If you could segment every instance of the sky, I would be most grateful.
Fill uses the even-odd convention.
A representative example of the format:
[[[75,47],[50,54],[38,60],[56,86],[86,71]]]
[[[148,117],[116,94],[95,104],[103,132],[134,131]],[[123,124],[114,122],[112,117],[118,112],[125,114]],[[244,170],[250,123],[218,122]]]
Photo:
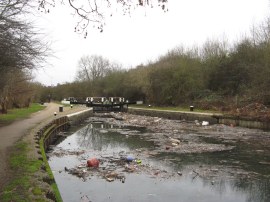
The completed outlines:
[[[270,0],[169,0],[168,7],[169,11],[165,13],[158,7],[153,9],[143,8],[139,8],[132,12],[131,16],[123,16],[121,12],[113,10],[113,16],[106,19],[106,25],[103,32],[101,33],[90,25],[88,28],[88,35],[86,39],[81,35],[73,31],[76,24],[76,20],[67,7],[63,6],[58,6],[50,9],[50,13],[46,14],[39,13],[34,16],[34,25],[39,28],[43,34],[43,40],[49,43],[53,54],[47,58],[47,62],[44,67],[35,72],[35,80],[45,85],[56,85],[74,81],[76,74],[78,61],[83,56],[100,55],[114,62],[122,64],[124,68],[135,68],[137,65],[144,64],[157,60],[160,56],[164,55],[170,50],[178,46],[191,47],[195,45],[200,46],[207,40],[226,38],[231,43],[240,40],[243,36],[248,34],[252,26],[258,25],[264,21],[269,17],[270,5]]]

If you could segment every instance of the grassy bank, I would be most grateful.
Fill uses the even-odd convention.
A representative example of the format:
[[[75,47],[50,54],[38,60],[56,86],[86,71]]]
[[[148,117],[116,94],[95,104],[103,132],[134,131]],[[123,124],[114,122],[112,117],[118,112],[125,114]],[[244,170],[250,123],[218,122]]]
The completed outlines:
[[[151,106],[150,107],[147,105],[130,105],[130,107],[146,109],[159,110],[175,111],[179,111],[188,112],[190,111],[190,107],[175,107],[165,106],[167,107]],[[217,111],[211,110],[207,110],[197,109],[195,106],[193,110],[194,112],[209,113],[220,113]]]
[[[42,167],[44,167],[50,177],[46,178],[53,182],[53,175],[46,160],[45,164],[41,159],[30,158],[28,154],[31,153],[31,146],[27,143],[23,141],[19,141],[12,149],[9,160],[10,168],[10,173],[12,173],[12,178],[7,186],[5,187],[3,192],[0,196],[0,201],[7,202],[14,201],[23,202],[34,201],[43,202],[52,201],[48,199],[48,194],[54,197],[49,197],[54,201],[61,202],[62,200],[56,184],[55,182],[48,184],[44,185],[42,177],[44,174],[40,173]],[[42,153],[43,158],[44,160],[45,153]]]
[[[35,160],[28,157],[28,153],[30,148],[26,142],[20,141],[13,147],[9,161],[11,171],[12,175],[12,179],[9,184],[5,187],[4,191],[1,196],[0,201],[6,202],[13,201],[32,201],[34,197],[36,201],[43,201],[44,195],[43,191],[32,179],[33,175],[39,170],[42,164],[42,160]]]
[[[39,111],[45,108],[45,106],[43,106],[37,103],[34,103],[30,105],[31,106],[27,108],[11,109],[10,111],[9,109],[7,114],[0,114],[0,123],[3,124],[8,124],[18,119],[26,118],[30,116],[31,114]]]
[[[24,138],[18,142],[9,150],[8,159],[9,169],[7,172],[9,179],[8,184],[4,187],[3,191],[0,195],[0,201],[6,202],[15,201],[23,202],[34,201],[44,202],[51,201],[62,201],[59,192],[55,183],[53,179],[52,174],[48,165],[47,161],[44,161],[44,153],[35,154],[37,151],[32,142]],[[16,120],[26,118],[32,114],[45,108],[46,107],[39,104],[33,104],[28,108],[16,109],[10,110],[7,115],[0,114],[0,122],[5,125],[10,123]],[[40,158],[40,154],[43,156],[43,158]],[[48,178],[48,182],[43,180],[47,180]]]
[[[41,153],[42,157],[45,167],[45,169],[48,175],[49,179],[50,182],[51,180],[51,187],[54,193],[54,200],[58,202],[62,202],[62,199],[58,188],[56,183],[54,179],[54,176],[48,162],[48,160],[46,156],[46,153],[44,147],[44,136],[46,136],[45,134],[40,140],[39,142],[40,148]],[[48,130],[44,133],[48,133],[49,130]]]

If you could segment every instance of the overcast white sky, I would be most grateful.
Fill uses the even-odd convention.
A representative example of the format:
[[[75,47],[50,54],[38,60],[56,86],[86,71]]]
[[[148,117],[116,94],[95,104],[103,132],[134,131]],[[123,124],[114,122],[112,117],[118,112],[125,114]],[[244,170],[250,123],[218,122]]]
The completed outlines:
[[[140,9],[134,12],[131,16],[123,16],[119,13],[114,13],[113,17],[107,19],[105,28],[103,33],[99,33],[96,29],[92,29],[89,25],[88,36],[86,39],[74,32],[76,21],[65,7],[58,7],[51,9],[51,13],[35,18],[36,26],[40,27],[46,35],[46,40],[51,42],[51,47],[55,56],[47,59],[50,64],[43,69],[36,73],[36,80],[46,85],[55,85],[58,83],[70,82],[74,80],[78,61],[82,56],[95,54],[103,56],[112,61],[120,63],[126,68],[130,68],[140,64],[155,60],[160,56],[165,54],[170,50],[180,45],[188,47],[202,44],[208,39],[220,39],[225,37],[231,42],[241,38],[242,35],[248,33],[252,25],[256,25],[262,22],[269,16],[270,6],[269,0],[169,0],[168,7],[170,12],[164,13],[159,9],[152,9],[146,12],[145,9]]]

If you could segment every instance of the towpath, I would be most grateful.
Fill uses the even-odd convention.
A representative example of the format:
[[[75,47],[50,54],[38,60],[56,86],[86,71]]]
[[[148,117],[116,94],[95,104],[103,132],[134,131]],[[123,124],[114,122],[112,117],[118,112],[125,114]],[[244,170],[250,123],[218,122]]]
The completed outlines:
[[[0,127],[0,193],[2,193],[4,187],[9,181],[11,177],[11,172],[9,172],[9,167],[8,162],[9,156],[9,152],[12,147],[16,142],[29,133],[31,129],[45,121],[50,120],[48,119],[53,119],[54,115],[54,111],[58,113],[59,106],[61,105],[54,103],[50,103],[45,105],[48,106],[43,110],[33,114],[28,118],[21,120],[16,121],[9,125]],[[64,107],[64,112],[59,113],[57,116],[71,113],[79,111],[86,108],[80,107],[75,107],[71,109],[70,107]]]

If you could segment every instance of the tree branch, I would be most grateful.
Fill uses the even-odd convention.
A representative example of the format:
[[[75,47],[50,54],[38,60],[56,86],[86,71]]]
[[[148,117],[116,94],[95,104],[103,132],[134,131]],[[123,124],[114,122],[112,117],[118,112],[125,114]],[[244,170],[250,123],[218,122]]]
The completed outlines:
[[[97,25],[97,29],[102,33],[105,23],[105,17],[104,12],[106,8],[103,3],[106,2],[107,8],[111,8],[112,4],[122,6],[122,11],[124,15],[131,12],[132,5],[135,10],[139,6],[145,6],[143,7],[151,6],[153,9],[153,2],[156,2],[161,9],[166,13],[166,5],[169,0],[119,0],[115,1],[109,0],[88,0],[83,3],[75,4],[79,1],[70,0],[62,0],[61,3],[63,4],[67,1],[68,5],[74,10],[76,16],[80,18],[77,23],[75,27],[75,32],[84,33],[87,37],[87,29],[90,23]],[[39,4],[39,8],[46,13],[50,12],[49,11],[48,7],[55,7],[56,5],[55,0],[41,0]]]

